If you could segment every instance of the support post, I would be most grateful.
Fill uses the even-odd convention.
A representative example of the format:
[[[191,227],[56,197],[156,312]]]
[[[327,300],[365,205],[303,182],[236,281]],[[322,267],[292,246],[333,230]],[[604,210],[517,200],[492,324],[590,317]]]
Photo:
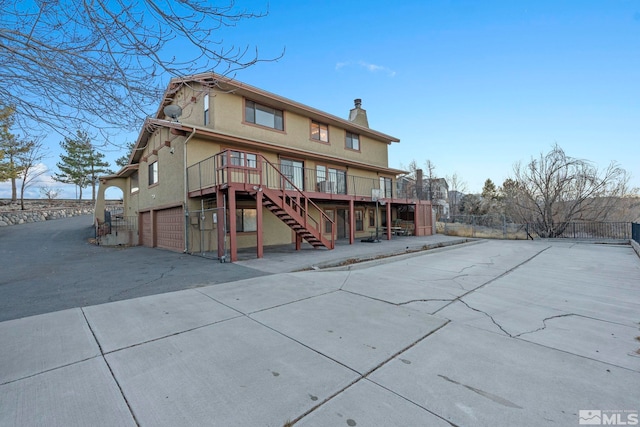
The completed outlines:
[[[256,238],[257,254],[257,258],[263,258],[263,214],[262,210],[263,206],[263,193],[260,188],[256,195],[256,223],[257,227]]]
[[[224,193],[218,188],[216,192],[216,205],[217,207],[216,212],[217,222],[216,226],[217,232],[217,254],[219,259],[222,260],[225,255],[225,246],[226,232],[225,227],[226,215],[226,211],[224,203]]]
[[[236,192],[234,188],[230,186],[228,189],[229,222],[230,250],[230,258],[231,262],[237,262],[237,248],[236,217]]]
[[[391,240],[392,225],[391,222],[391,203],[392,202],[388,201],[385,205],[386,211],[387,235],[387,240]]]
[[[350,245],[354,244],[355,240],[355,205],[354,200],[350,200],[349,203],[349,243]]]

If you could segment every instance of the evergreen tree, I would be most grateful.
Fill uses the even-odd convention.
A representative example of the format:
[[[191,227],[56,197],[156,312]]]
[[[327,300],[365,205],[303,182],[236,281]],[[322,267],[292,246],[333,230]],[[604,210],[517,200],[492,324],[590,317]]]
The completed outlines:
[[[88,179],[92,187],[92,200],[96,201],[96,186],[98,183],[99,176],[111,174],[114,172],[109,169],[109,163],[104,160],[105,155],[103,153],[99,152],[93,147],[91,147],[91,151],[89,156],[86,170],[88,174]]]
[[[20,164],[19,160],[21,156],[28,153],[31,149],[29,142],[18,138],[10,132],[12,126],[14,121],[14,108],[9,106],[0,109],[0,181],[11,180],[11,190],[12,188],[11,199],[14,203],[17,199],[17,188],[16,181],[22,174],[23,168]]]
[[[482,195],[482,198],[488,201],[493,200],[497,200],[498,196],[498,192],[496,187],[494,183],[493,183],[491,179],[487,179],[484,184],[481,195]]]
[[[131,142],[127,144],[127,153],[119,158],[115,160],[116,165],[120,167],[120,168],[124,167],[129,164],[129,162],[130,156],[134,148],[135,144],[135,142]]]
[[[98,181],[100,175],[112,173],[108,168],[109,163],[104,160],[104,154],[98,152],[92,145],[88,135],[85,131],[77,130],[75,138],[67,137],[60,143],[66,154],[61,154],[61,161],[56,164],[61,173],[56,173],[53,177],[56,181],[69,184],[75,184],[79,190],[79,199],[82,199],[82,189],[92,184],[92,199],[95,200],[95,187]]]

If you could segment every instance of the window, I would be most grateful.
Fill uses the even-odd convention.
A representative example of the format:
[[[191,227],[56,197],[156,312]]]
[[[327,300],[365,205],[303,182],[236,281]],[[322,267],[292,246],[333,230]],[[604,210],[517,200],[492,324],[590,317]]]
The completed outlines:
[[[157,184],[158,180],[158,162],[156,161],[148,165],[148,170],[149,174],[148,181],[149,185]]]
[[[236,166],[252,168],[257,168],[257,155],[253,153],[248,153],[237,151],[232,150],[229,155],[231,165]],[[225,154],[222,158],[222,166],[226,166],[227,158]]]
[[[333,183],[332,185],[335,189],[333,192],[337,194],[347,194],[346,183],[346,171],[330,168],[328,169],[329,175],[329,181]]]
[[[352,132],[346,132],[346,148],[353,150],[360,151],[359,135],[351,133]]]
[[[358,231],[364,231],[364,211],[362,210],[357,210],[354,212],[355,216],[355,230]]]
[[[315,121],[311,121],[311,138],[318,141],[325,142],[329,143],[328,129],[328,125],[324,124]]]
[[[391,198],[392,196],[392,179],[390,178],[380,177],[379,179],[380,183],[381,197],[386,198]]]
[[[134,193],[138,191],[139,191],[139,176],[137,171],[131,175],[130,180],[130,193]]]
[[[283,111],[259,104],[252,101],[246,100],[245,105],[245,121],[251,123],[279,130],[284,130]]]
[[[376,225],[375,221],[376,223],[375,211],[370,209],[368,214],[369,216],[369,227],[375,227]]]
[[[209,124],[210,120],[209,119],[209,94],[205,94],[204,97],[203,102],[204,100],[204,124],[205,126]]]
[[[257,231],[256,209],[250,208],[240,208],[236,210],[236,232],[253,232]]]
[[[325,217],[325,224],[324,229],[325,227],[325,233],[331,233],[332,231],[332,221],[335,221],[335,215],[334,217],[335,211],[333,210],[325,210],[325,214],[326,214],[328,218]]]
[[[298,161],[286,159],[281,159],[281,173],[287,177],[291,183],[285,182],[285,189],[293,189],[292,182],[295,187],[301,190],[304,190],[304,164],[302,161]]]

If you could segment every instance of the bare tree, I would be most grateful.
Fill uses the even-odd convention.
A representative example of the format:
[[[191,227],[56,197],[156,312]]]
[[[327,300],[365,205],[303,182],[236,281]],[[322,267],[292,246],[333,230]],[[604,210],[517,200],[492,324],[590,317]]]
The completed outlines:
[[[428,196],[427,194],[428,200],[433,201],[434,199],[434,195],[436,184],[435,165],[430,159],[425,160],[426,172],[427,186]]]
[[[613,161],[606,169],[600,170],[589,161],[570,157],[556,144],[549,153],[540,155],[537,159],[533,158],[525,165],[516,162],[513,171],[513,177],[504,183],[502,190],[510,214],[517,222],[530,223],[541,237],[555,237],[561,235],[570,221],[604,221],[615,206],[615,201],[627,193],[628,174]]]
[[[36,182],[37,178],[43,175],[48,170],[42,164],[42,160],[47,156],[43,149],[43,145],[41,140],[32,140],[25,143],[29,148],[29,150],[18,155],[18,160],[21,172],[19,177],[21,181],[20,192],[20,199],[21,209],[24,210],[24,195],[26,189]]]
[[[453,175],[445,177],[449,185],[449,201],[451,212],[454,216],[459,213],[459,206],[462,198],[464,194],[467,190],[467,184],[460,177],[456,171]]]
[[[37,125],[44,126],[66,135],[79,128],[128,129],[138,126],[162,93],[162,79],[214,70],[219,74],[227,75],[260,61],[257,49],[227,45],[219,38],[220,30],[237,25],[242,20],[263,17],[267,12],[254,12],[238,9],[233,0],[220,7],[204,0],[146,0],[131,2],[126,0],[66,1],[41,0],[32,2],[0,0],[0,100],[15,107],[18,124],[25,130]]]
[[[51,202],[52,201],[58,198],[60,194],[60,190],[59,189],[46,186],[42,186],[41,188],[40,186],[40,192],[42,196]]]

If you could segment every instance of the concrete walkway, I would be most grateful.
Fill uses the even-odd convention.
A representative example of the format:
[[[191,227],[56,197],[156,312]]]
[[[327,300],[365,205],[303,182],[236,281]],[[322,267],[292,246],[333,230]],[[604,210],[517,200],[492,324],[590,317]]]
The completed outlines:
[[[536,241],[483,241],[384,258],[377,252],[366,253],[376,261],[317,271],[291,272],[0,322],[0,426],[174,425],[282,426],[289,422],[299,426],[573,426],[584,420],[633,421],[640,409],[640,329],[640,260],[630,246]],[[278,261],[282,272],[310,265],[336,262],[334,251],[323,258],[311,250],[294,261]],[[243,262],[248,267],[269,268],[279,256]],[[345,251],[343,261],[366,255]]]

